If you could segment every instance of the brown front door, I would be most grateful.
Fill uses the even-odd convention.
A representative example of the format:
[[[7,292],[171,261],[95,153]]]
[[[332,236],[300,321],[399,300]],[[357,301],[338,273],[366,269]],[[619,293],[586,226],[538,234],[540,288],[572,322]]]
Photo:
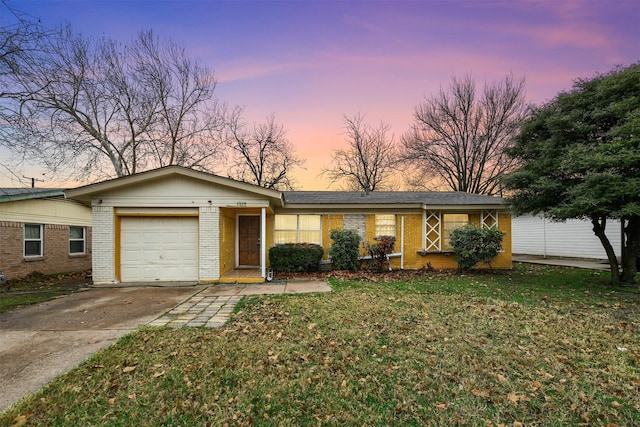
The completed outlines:
[[[260,216],[239,216],[238,225],[239,230],[238,233],[238,252],[239,250],[238,259],[239,265],[244,266],[260,266]]]

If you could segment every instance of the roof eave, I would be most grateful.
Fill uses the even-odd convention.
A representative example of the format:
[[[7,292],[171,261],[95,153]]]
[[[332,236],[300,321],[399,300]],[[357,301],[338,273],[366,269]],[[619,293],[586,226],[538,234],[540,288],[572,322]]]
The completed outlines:
[[[26,200],[35,199],[40,199],[54,197],[59,197],[64,196],[64,190],[56,190],[46,191],[34,193],[26,193],[11,195],[0,196],[0,202],[6,202]]]
[[[242,182],[208,173],[194,170],[178,166],[170,166],[162,168],[101,182],[88,185],[65,191],[65,197],[81,201],[86,204],[90,204],[93,195],[108,191],[125,186],[129,186],[143,182],[164,177],[174,174],[185,176],[249,192],[261,195],[277,201],[280,205],[284,204],[282,192],[274,190],[263,188],[250,183]]]
[[[284,203],[283,208],[289,210],[315,210],[319,209],[332,210],[347,209],[351,210],[356,209],[364,210],[369,209],[385,209],[408,210],[412,209],[421,210],[460,210],[499,209],[506,209],[507,207],[504,203],[494,204],[457,204],[445,205],[447,204],[432,205],[421,203],[368,203],[364,204],[346,203],[325,203],[319,202],[317,203]]]

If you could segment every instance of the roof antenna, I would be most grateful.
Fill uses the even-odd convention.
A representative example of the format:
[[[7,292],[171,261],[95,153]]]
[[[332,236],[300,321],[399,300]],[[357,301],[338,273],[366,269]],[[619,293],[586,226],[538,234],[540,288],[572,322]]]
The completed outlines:
[[[35,188],[35,183],[36,181],[41,182],[45,182],[43,181],[45,180],[32,177],[28,177],[23,175],[23,178],[30,179],[31,181],[31,188]]]

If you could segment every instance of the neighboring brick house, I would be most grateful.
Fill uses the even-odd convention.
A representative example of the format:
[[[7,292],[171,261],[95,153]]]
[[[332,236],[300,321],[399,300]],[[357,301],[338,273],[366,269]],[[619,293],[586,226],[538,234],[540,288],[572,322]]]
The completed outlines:
[[[91,209],[77,202],[65,198],[63,189],[13,188],[0,188],[0,270],[8,280],[19,278],[34,272],[50,274],[90,270],[91,266]]]
[[[456,258],[448,245],[450,230],[468,223],[497,228],[504,232],[503,250],[492,263],[493,268],[511,268],[511,215],[508,207],[501,198],[456,192],[372,192],[368,193],[321,191],[281,192],[226,178],[177,166],[162,168],[65,191],[67,197],[78,201],[93,209],[93,284],[105,284],[121,282],[263,282],[269,266],[268,249],[277,244],[302,242],[321,244],[327,250],[331,244],[329,236],[331,229],[354,229],[369,243],[378,235],[392,235],[396,237],[395,253],[391,260],[392,268],[416,269],[428,266],[438,269],[457,268]]]

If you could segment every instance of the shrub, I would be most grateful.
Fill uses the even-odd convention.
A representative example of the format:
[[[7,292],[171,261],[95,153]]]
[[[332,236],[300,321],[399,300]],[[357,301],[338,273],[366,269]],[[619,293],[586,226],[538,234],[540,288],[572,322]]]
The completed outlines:
[[[463,270],[467,270],[481,262],[487,263],[490,267],[490,263],[497,255],[500,252],[504,233],[494,228],[482,228],[471,225],[463,226],[452,231],[450,243],[457,256],[458,267]]]
[[[369,256],[371,256],[370,268],[375,271],[380,272],[389,267],[389,261],[387,256],[392,253],[393,253],[396,240],[395,236],[378,236],[373,239],[377,242],[373,244],[367,244],[366,249]]]
[[[328,252],[333,264],[333,268],[340,270],[349,270],[353,271],[357,269],[358,265],[359,249],[360,237],[355,231],[349,230],[331,230],[330,237],[333,241],[333,245],[329,248]]]
[[[269,259],[272,270],[287,272],[309,272],[318,270],[319,262],[322,258],[324,251],[322,247],[316,244],[301,243],[299,244],[287,244],[275,246],[269,249]]]

